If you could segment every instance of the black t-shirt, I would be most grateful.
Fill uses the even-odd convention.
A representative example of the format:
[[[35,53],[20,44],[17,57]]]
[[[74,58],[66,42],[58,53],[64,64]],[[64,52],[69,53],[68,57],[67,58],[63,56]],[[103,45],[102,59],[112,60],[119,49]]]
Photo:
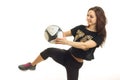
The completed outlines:
[[[98,32],[93,32],[86,29],[86,26],[82,25],[78,25],[80,26],[76,26],[75,28],[71,29],[71,32],[74,37],[74,40],[72,41],[79,42],[84,42],[91,39],[92,41],[93,39],[96,43],[98,45],[85,51],[81,49],[73,47],[72,47],[68,50],[72,53],[71,54],[78,58],[81,58],[86,60],[90,60],[94,59],[94,54],[93,54],[96,48],[100,46],[99,45],[103,42],[102,41],[101,37],[96,33]]]

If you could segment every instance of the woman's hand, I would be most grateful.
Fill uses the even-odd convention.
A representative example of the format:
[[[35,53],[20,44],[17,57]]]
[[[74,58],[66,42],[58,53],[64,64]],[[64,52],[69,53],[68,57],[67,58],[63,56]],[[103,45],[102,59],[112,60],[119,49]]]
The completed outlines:
[[[64,36],[63,38],[56,38],[55,41],[56,44],[65,44],[63,45],[67,44],[67,40]]]
[[[68,45],[68,39],[67,41],[66,37],[71,36],[72,36],[71,31],[70,29],[69,31],[63,32],[63,36],[65,37],[61,38],[56,38],[55,41],[56,44],[61,44]]]

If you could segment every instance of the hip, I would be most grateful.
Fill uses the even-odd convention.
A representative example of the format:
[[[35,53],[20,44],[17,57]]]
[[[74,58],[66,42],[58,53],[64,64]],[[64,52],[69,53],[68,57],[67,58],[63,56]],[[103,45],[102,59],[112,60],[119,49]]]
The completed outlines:
[[[85,60],[84,59],[75,57],[72,53],[71,55],[77,62],[81,63]]]

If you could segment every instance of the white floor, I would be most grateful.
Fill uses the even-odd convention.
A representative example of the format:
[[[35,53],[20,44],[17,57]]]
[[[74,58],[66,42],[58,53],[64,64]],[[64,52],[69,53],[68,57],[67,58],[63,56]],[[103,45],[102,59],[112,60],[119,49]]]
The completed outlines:
[[[105,11],[108,20],[107,29],[108,34],[106,42],[103,48],[98,48],[95,53],[95,59],[92,61],[85,61],[83,67],[80,69],[79,74],[79,80],[120,80],[120,62],[119,64],[120,58],[119,59],[120,54],[119,48],[120,40],[119,33],[120,35],[119,26],[119,22],[118,22],[120,17],[119,6],[119,2],[112,1],[108,0],[105,1],[101,0],[93,0],[95,1],[89,0],[1,0],[0,3],[0,55],[1,53],[0,60],[0,75],[1,73],[0,79],[8,80],[66,80],[66,72],[63,66],[60,65],[55,62],[50,58],[47,60],[37,65],[37,69],[34,71],[27,71],[23,72],[18,69],[18,65],[24,63],[34,60],[39,53],[43,50],[48,47],[55,47],[67,49],[70,46],[49,44],[44,38],[44,31],[47,26],[53,24],[58,25],[65,31],[70,29],[77,25],[82,24],[86,24],[86,16],[87,10],[91,7],[98,5],[96,6],[101,6]],[[73,38],[67,38],[71,40]]]

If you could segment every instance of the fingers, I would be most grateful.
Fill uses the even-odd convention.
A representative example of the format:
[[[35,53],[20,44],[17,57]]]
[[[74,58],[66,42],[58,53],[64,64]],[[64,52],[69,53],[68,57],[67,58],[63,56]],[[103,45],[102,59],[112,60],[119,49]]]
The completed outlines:
[[[65,39],[67,38],[56,38],[55,43],[58,44],[65,44],[67,40]]]
[[[56,44],[63,44],[64,40],[63,38],[56,38],[55,41]]]

